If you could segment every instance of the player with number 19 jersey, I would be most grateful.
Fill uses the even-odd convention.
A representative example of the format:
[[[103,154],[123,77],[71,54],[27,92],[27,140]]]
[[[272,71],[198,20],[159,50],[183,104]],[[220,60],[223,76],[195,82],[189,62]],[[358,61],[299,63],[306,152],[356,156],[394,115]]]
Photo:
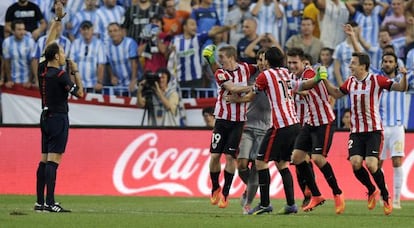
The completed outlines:
[[[229,91],[225,89],[222,85],[227,81],[231,80],[235,85],[242,86],[247,86],[250,75],[253,75],[256,71],[256,67],[252,65],[245,63],[239,63],[237,69],[233,71],[230,71],[222,69],[218,69],[215,74],[216,81],[218,85],[218,95],[215,107],[214,116],[215,114],[216,119],[222,119],[232,121],[243,122],[247,120],[246,116],[247,112],[248,103],[230,103],[226,102],[225,97],[231,95]]]

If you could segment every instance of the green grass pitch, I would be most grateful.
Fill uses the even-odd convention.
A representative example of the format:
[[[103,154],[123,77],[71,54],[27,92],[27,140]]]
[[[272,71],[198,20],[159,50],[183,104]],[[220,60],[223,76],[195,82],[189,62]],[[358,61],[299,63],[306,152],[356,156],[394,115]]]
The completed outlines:
[[[381,228],[414,227],[414,201],[402,201],[402,210],[394,210],[390,217],[383,214],[382,206],[378,203],[374,210],[369,211],[366,206],[366,201],[346,201],[346,209],[344,214],[338,215],[334,214],[333,201],[329,200],[323,205],[310,212],[300,212],[294,215],[278,215],[274,213],[255,216],[243,215],[238,198],[231,199],[228,208],[223,209],[210,205],[208,198],[162,197],[126,197],[104,196],[57,196],[57,201],[61,202],[64,208],[73,209],[73,213],[37,213],[33,211],[35,196],[0,195],[0,227],[115,227],[152,227],[156,228],[163,227],[174,228],[213,227],[217,228],[230,227],[242,228],[247,227],[319,227],[348,227],[352,228],[367,227]],[[284,204],[283,200],[270,199],[276,212]],[[302,200],[297,200],[298,204]]]

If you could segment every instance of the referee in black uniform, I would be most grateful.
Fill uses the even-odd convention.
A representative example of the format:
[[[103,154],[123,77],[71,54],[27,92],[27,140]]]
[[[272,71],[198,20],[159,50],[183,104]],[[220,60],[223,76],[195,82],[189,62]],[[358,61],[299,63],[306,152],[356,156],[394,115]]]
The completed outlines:
[[[37,211],[60,212],[71,212],[64,209],[55,201],[54,195],[57,169],[66,147],[68,136],[69,127],[68,110],[68,92],[77,97],[84,97],[83,87],[76,63],[70,60],[66,61],[64,50],[55,42],[46,47],[44,54],[45,60],[39,64],[39,88],[41,96],[42,106],[42,111],[40,123],[42,136],[42,158],[37,171],[37,201],[34,209]],[[72,76],[75,82],[74,84],[66,71],[59,69],[67,63]],[[44,202],[44,188],[46,185],[46,202]]]

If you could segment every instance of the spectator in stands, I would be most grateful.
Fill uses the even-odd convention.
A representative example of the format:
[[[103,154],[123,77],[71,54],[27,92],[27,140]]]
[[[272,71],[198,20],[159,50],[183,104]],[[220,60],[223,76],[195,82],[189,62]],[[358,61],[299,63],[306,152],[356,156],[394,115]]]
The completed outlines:
[[[183,35],[175,36],[171,42],[172,46],[172,52],[169,57],[168,64],[168,69],[177,79],[181,88],[185,87],[192,88],[197,88],[206,87],[203,83],[201,66],[202,62],[201,52],[201,48],[210,37],[214,37],[217,33],[221,33],[230,29],[229,26],[218,27],[218,26],[212,28],[209,32],[197,33],[197,25],[195,19],[189,18],[183,21]]]
[[[146,25],[142,31],[141,36],[141,42],[139,45],[138,52],[139,56],[145,57],[144,68],[144,72],[148,71],[155,72],[161,68],[166,68],[167,64],[167,60],[168,52],[167,54],[169,44],[171,38],[165,33],[161,31],[162,25],[162,17],[155,15],[150,19],[150,24]]]
[[[286,23],[284,20],[284,9],[283,5],[278,2],[280,1],[268,0],[259,0],[255,3],[251,4],[250,9],[251,13],[257,20],[258,28],[257,33],[260,35],[267,33],[270,33],[277,41],[283,45],[286,39]],[[253,58],[257,55],[252,55]]]
[[[399,37],[404,37],[407,24],[406,26],[406,19],[404,13],[404,4],[403,0],[392,0],[391,6],[392,10],[391,14],[386,16],[382,22],[381,27],[387,29],[393,40]]]
[[[300,26],[301,31],[300,34],[294,35],[287,40],[286,45],[286,49],[295,48],[293,47],[300,48],[304,51],[304,53],[308,54],[312,56],[312,62],[317,62],[320,52],[323,47],[323,45],[322,41],[317,38],[313,36],[314,24],[313,20],[309,18],[303,18],[301,22],[301,28]]]
[[[372,43],[368,42],[362,37],[360,33],[356,34],[359,42],[363,49],[362,51],[366,52],[370,57],[370,68],[375,70],[379,70],[381,65],[382,60],[381,59],[384,52],[388,49],[392,49],[391,51],[397,54],[396,50],[400,50],[404,48],[405,42],[405,38],[399,38],[396,40],[392,40],[388,32],[385,28],[381,28],[379,32],[378,38],[379,42],[377,43]],[[399,65],[404,66],[403,60],[399,59]]]
[[[404,13],[406,18],[408,19],[410,17],[414,17],[414,0],[408,0],[405,5]]]
[[[133,1],[131,6],[125,11],[124,21],[122,26],[127,32],[127,36],[133,38],[139,45],[142,41],[140,36],[145,25],[149,24],[151,18],[157,15],[163,15],[164,10],[159,4],[155,4],[148,0],[141,0],[137,1]]]
[[[168,34],[171,35],[177,35],[182,34],[182,22],[187,18],[190,16],[190,12],[184,10],[176,9],[176,5],[175,0],[165,0],[163,6],[165,10],[165,13],[162,19],[163,21],[163,29],[162,27],[163,32]]]
[[[123,95],[129,94],[124,88],[128,87],[129,92],[134,92],[137,81],[138,67],[138,59],[137,51],[138,45],[133,39],[129,37],[125,37],[120,24],[115,22],[108,25],[108,33],[111,40],[107,46],[107,50],[106,54],[108,62],[110,67],[109,72],[111,83],[114,86],[118,86],[117,90]]]
[[[11,26],[12,21],[20,19],[24,21],[26,31],[30,32],[34,40],[37,40],[42,34],[46,30],[47,24],[44,18],[42,13],[37,5],[27,0],[20,0],[10,6],[7,10],[5,20],[5,37],[9,36],[12,31]]]
[[[333,57],[334,59],[334,71],[336,80],[338,84],[338,85],[342,85],[343,83],[351,73],[350,74],[349,64],[351,60],[352,54],[355,50],[353,42],[354,42],[353,38],[355,37],[353,36],[348,35],[347,39],[336,46]],[[358,24],[353,21],[352,21],[348,23],[352,28],[354,30],[354,34],[359,34],[359,29]],[[341,29],[346,30],[347,26],[345,26]],[[360,46],[359,42],[356,40],[354,41]]]
[[[412,49],[407,53],[406,62],[406,67],[408,71],[414,72],[414,49]]]
[[[72,18],[71,22],[68,23],[67,26],[70,30],[69,36],[68,38],[72,41],[75,39],[80,38],[81,36],[80,26],[83,21],[88,21],[92,22],[94,29],[95,34],[99,36],[98,25],[99,27],[98,22],[96,11],[97,13],[97,0],[85,0],[85,8],[79,11],[76,11]]]
[[[87,5],[87,2],[90,0],[68,0],[68,3],[66,5],[66,11],[67,9],[69,13],[73,15],[77,13],[78,12],[82,11]],[[96,7],[97,3],[95,0],[95,5]]]
[[[35,83],[33,74],[30,70],[31,51],[32,53],[35,48],[35,42],[30,36],[26,36],[25,24],[23,20],[19,19],[12,22],[11,27],[13,35],[6,38],[2,44],[3,48],[4,66],[4,76],[6,80],[5,85],[7,88],[11,88],[15,83],[22,84],[26,88],[30,88]]]
[[[224,23],[226,25],[231,26],[235,26],[234,28],[230,30],[229,35],[229,44],[233,46],[237,46],[238,42],[245,36],[243,29],[244,22],[247,18],[251,18],[253,17],[250,12],[249,9],[249,5],[250,7],[251,0],[237,0],[236,2],[236,6],[232,8],[228,14]]]
[[[405,58],[408,64],[408,52],[413,49],[414,49],[414,16],[408,16],[406,19],[407,24],[405,38],[405,46],[403,52],[403,58]],[[396,55],[401,58],[401,54],[402,53],[400,53]],[[412,7],[413,9],[414,12],[414,2]],[[394,42],[397,40],[393,40]],[[412,65],[412,62],[411,63]]]
[[[4,39],[4,37],[5,29],[4,31],[5,23],[5,18],[7,10],[15,1],[13,0],[2,0],[4,1],[0,1],[0,41],[1,43]]]
[[[284,7],[285,15],[287,22],[287,35],[286,39],[289,39],[291,36],[299,34],[301,25],[301,20],[303,13],[304,5],[302,1],[303,0],[281,0],[280,2]]]
[[[260,36],[256,33],[257,29],[257,23],[255,19],[253,18],[246,18],[243,22],[243,29],[244,37],[241,38],[237,44],[237,51],[238,61],[250,63],[248,64],[255,64],[256,62],[256,57],[251,57],[251,55],[248,56],[245,52],[246,48],[248,47],[250,43],[257,39]],[[258,43],[253,48],[253,52],[256,53],[261,49],[260,42]]]
[[[320,33],[319,18],[319,14],[320,14],[319,10],[315,5],[312,0],[302,0],[303,4],[304,4],[304,8],[302,17],[305,18],[305,17],[308,18],[312,19],[314,23],[314,28],[313,35],[318,38],[320,38]]]
[[[52,20],[55,18],[52,18],[48,15],[50,14],[52,9],[54,9],[54,4],[55,0],[31,0],[29,1],[37,5],[42,13],[44,18],[50,27],[50,20]],[[60,1],[63,2],[65,1]],[[15,0],[14,2],[16,2]]]
[[[199,4],[198,8],[193,9],[193,10],[190,17],[196,21],[197,27],[197,33],[204,33],[208,32],[215,26],[221,26],[222,24],[219,18],[216,10],[212,3],[212,0],[200,0],[200,4]],[[208,39],[204,44],[205,45],[211,44],[212,40]]]
[[[356,10],[356,9],[351,2],[346,2],[346,5],[349,11],[351,16],[353,17],[355,22],[360,25],[361,29],[360,33],[364,39],[369,43],[374,44],[378,44],[378,38],[377,34],[379,33],[381,22],[384,18],[386,14],[389,7],[387,3],[379,1],[371,0],[362,0],[362,12]]]
[[[33,53],[32,54],[32,68],[35,75],[35,80],[37,86],[38,72],[38,68],[39,60],[41,56],[43,50],[45,50],[46,46],[46,41],[48,37],[49,36],[45,35],[41,37],[40,37],[36,43],[36,47]],[[70,52],[71,43],[69,39],[66,37],[62,35],[62,29],[63,23],[58,23],[55,28],[56,32],[56,37],[51,37],[51,39],[58,43],[63,49],[65,53],[65,56],[69,56]]]
[[[321,30],[321,34],[320,38],[324,43],[325,47],[328,47],[332,49],[335,49],[337,45],[345,40],[346,36],[343,30],[342,25],[346,24],[349,18],[349,12],[344,3],[344,1],[338,0],[313,0],[314,4],[318,8],[320,12],[319,17],[320,18],[319,25]]]
[[[223,25],[226,20],[231,6],[234,2],[234,0],[213,0],[213,6],[216,10],[217,14],[221,24]]]
[[[265,33],[260,35],[247,46],[245,50],[245,55],[248,57],[252,57],[256,55],[258,50],[257,47],[263,48],[267,50],[268,49],[272,47],[276,47],[280,49],[281,50],[283,50],[280,45],[276,38],[270,33]]]
[[[104,71],[106,59],[103,42],[93,35],[95,30],[91,21],[83,21],[80,25],[80,29],[81,37],[74,40],[71,46],[70,55],[70,59],[76,63],[77,63],[80,74],[82,79],[82,83],[87,92],[98,92],[102,90],[104,77]]]
[[[105,45],[108,45],[111,39],[108,33],[108,28],[110,23],[116,23],[121,24],[124,19],[125,9],[121,6],[115,4],[117,0],[103,0],[104,4],[96,11],[96,15],[98,19],[98,32],[100,35],[101,40],[103,41]],[[124,20],[127,21],[127,19]]]
[[[178,107],[179,101],[179,96],[176,89],[169,86],[169,82],[172,76],[169,71],[165,68],[160,68],[156,73],[151,76],[147,76],[138,84],[137,97],[137,104],[139,108],[144,108],[144,113],[143,119],[146,115],[148,119],[146,123],[150,126],[179,126],[179,122],[177,118]]]
[[[215,122],[214,111],[214,107],[205,107],[207,108],[203,108],[202,111],[203,118],[206,125],[209,129],[213,129],[214,127]]]
[[[320,53],[319,60],[320,65],[325,66],[327,70],[328,74],[328,79],[333,85],[338,86],[338,84],[335,77],[334,70],[334,65],[333,52],[335,51],[327,47],[323,47],[325,48],[322,48]]]
[[[350,110],[351,109],[347,108],[345,109],[344,110],[342,116],[342,123],[341,127],[344,129],[350,130],[351,126],[351,115]]]
[[[68,0],[54,0],[53,5],[53,6],[58,3],[59,2],[63,4],[64,10],[64,11],[68,13],[65,16],[62,20],[61,25],[62,23],[62,35],[66,36],[64,37],[69,37],[70,31],[70,22],[73,15],[67,8],[67,6]],[[43,12],[46,21],[51,21],[55,18],[56,18],[55,8],[53,7],[51,9],[50,7],[47,11]]]
[[[14,0],[3,0],[5,1],[0,1],[0,85],[1,87],[3,82],[4,83],[3,75],[4,69],[3,71],[3,66],[2,61],[3,63],[2,47],[1,43],[2,44],[4,39],[4,35],[5,19],[6,12],[10,5],[14,4]],[[0,111],[0,122],[1,120],[1,109]],[[0,105],[1,107],[1,103],[0,101]]]

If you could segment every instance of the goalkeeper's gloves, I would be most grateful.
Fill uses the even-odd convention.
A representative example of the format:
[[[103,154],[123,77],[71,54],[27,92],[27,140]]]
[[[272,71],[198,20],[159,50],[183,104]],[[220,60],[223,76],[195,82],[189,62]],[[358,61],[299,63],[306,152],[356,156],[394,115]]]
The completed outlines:
[[[216,62],[215,57],[215,55],[216,45],[211,44],[211,45],[206,46],[202,51],[202,55],[206,60],[209,64],[212,64]]]
[[[325,66],[320,66],[317,70],[316,76],[314,78],[315,82],[319,82],[321,80],[325,80],[329,77],[328,76],[327,70]]]

